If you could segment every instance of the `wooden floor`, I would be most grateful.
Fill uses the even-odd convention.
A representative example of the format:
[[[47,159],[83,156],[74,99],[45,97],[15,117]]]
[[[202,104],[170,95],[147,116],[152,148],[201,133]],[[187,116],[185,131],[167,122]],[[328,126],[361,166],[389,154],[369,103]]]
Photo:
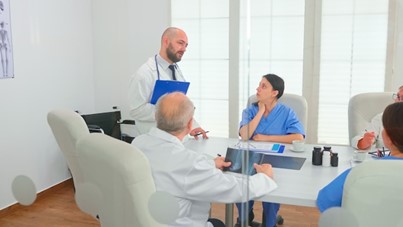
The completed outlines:
[[[30,206],[15,205],[9,208],[4,209],[0,211],[0,227],[55,227],[95,227],[100,226],[97,220],[79,210],[74,201],[74,192],[72,182],[73,181],[69,180],[40,194],[34,204]],[[311,208],[285,205],[281,205],[279,213],[282,215],[285,221],[282,227],[316,227],[319,219],[319,211],[315,208]],[[224,220],[225,204],[213,204],[212,212],[212,216]],[[254,208],[256,217],[255,220],[261,220],[261,203],[257,201]]]
[[[278,227],[317,227],[320,213],[317,208],[313,208],[297,206],[285,205],[281,204],[279,213],[284,219],[283,225],[278,225]],[[213,204],[212,211],[212,217],[216,217],[223,221],[225,220],[225,204]],[[262,209],[261,202],[255,202],[254,209],[255,218],[254,220],[261,223],[261,219]],[[234,206],[234,224],[237,216],[237,210]]]

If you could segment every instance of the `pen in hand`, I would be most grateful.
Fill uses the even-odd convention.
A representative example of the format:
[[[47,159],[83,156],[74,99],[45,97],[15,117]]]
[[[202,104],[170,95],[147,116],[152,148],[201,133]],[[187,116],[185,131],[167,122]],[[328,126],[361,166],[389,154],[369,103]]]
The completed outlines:
[[[199,132],[195,134],[193,135],[196,136],[202,135],[202,132]],[[210,131],[205,131],[205,133],[208,133]]]

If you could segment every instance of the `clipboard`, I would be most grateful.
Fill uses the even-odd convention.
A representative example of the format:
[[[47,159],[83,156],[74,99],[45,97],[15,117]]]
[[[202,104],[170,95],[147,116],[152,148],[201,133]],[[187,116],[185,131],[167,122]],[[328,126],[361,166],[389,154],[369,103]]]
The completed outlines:
[[[186,94],[189,86],[190,82],[175,81],[169,80],[156,80],[152,96],[150,103],[155,105],[159,98],[163,95],[167,93],[175,92],[177,91]]]

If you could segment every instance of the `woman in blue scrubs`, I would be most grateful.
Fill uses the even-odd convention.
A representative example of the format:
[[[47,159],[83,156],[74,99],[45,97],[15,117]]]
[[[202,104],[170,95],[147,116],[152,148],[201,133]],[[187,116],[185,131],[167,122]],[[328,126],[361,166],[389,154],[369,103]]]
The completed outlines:
[[[294,140],[303,140],[305,136],[303,125],[301,124],[294,111],[289,107],[277,101],[283,95],[285,86],[282,78],[274,74],[268,74],[263,76],[256,91],[257,102],[252,104],[244,110],[243,110],[239,133],[243,141],[244,140],[248,140],[272,142],[283,143],[290,143]],[[274,227],[277,223],[277,213],[281,204],[275,203],[263,202],[263,220],[264,227]],[[253,217],[253,201],[249,201],[249,225],[252,225]],[[237,223],[240,227],[241,222],[245,222],[246,217],[239,211],[239,216]],[[238,203],[237,205],[238,211],[241,210],[242,204]]]

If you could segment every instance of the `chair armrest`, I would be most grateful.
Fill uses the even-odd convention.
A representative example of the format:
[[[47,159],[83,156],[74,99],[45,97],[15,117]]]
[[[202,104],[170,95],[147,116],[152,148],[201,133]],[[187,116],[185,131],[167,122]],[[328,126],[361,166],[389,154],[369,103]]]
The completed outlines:
[[[126,124],[131,125],[135,125],[135,120],[122,120],[124,121],[120,122],[120,124]]]
[[[87,125],[90,132],[91,133],[100,133],[104,134],[104,131],[100,126],[96,125]]]

